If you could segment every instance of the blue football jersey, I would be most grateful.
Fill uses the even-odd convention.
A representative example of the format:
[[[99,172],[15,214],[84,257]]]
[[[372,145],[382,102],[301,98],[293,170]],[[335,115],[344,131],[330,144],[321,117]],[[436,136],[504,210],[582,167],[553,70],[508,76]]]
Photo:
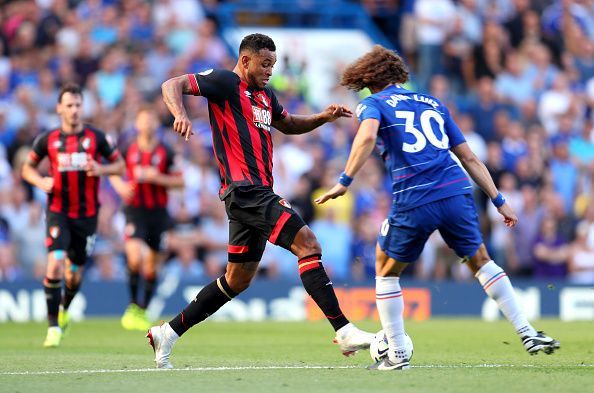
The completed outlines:
[[[409,91],[399,86],[393,85],[362,100],[355,111],[360,122],[366,119],[377,119],[380,123],[377,142],[377,146],[392,180],[393,203],[392,215],[427,203],[455,195],[471,193],[472,187],[466,174],[450,155],[450,149],[466,141],[459,128],[451,118],[448,109],[434,97]]]

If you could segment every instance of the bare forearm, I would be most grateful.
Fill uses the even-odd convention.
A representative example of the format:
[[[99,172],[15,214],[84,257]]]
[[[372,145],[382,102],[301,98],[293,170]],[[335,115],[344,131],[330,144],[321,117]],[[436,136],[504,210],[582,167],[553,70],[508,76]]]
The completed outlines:
[[[43,176],[41,176],[38,170],[30,165],[31,164],[25,164],[22,169],[22,173],[21,174],[24,180],[36,187],[41,187],[41,184],[43,180]]]
[[[310,115],[296,115],[292,114],[289,121],[282,125],[281,131],[287,134],[303,134],[311,131],[327,122],[327,119],[320,113]]]
[[[116,175],[120,176],[124,174],[125,166],[124,161],[120,159],[112,163],[106,164],[101,165],[101,174],[104,175],[111,176]]]
[[[179,77],[170,79],[164,82],[161,87],[163,100],[171,113],[174,117],[178,117],[187,116],[186,110],[183,105],[183,93],[189,94],[189,89],[185,88],[183,81]]]
[[[184,181],[182,176],[178,175],[159,174],[155,179],[154,183],[161,186],[168,188],[180,188],[184,187]]]
[[[462,162],[462,164],[473,180],[487,195],[491,199],[497,197],[498,191],[488,170],[484,164],[474,156],[473,158]]]
[[[364,164],[369,157],[373,151],[375,147],[375,138],[368,137],[361,134],[357,134],[353,143],[353,146],[346,165],[345,169],[345,173],[350,177],[354,177]]]

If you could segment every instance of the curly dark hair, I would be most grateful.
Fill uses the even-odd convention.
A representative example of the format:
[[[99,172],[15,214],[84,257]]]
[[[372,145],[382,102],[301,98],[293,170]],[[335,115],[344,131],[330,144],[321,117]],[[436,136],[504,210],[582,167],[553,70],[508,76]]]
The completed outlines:
[[[274,41],[268,36],[260,33],[256,33],[245,36],[242,41],[239,48],[239,54],[245,50],[257,53],[262,49],[267,49],[273,52],[277,50]]]
[[[405,83],[409,78],[409,72],[402,58],[393,51],[386,48],[380,45],[375,45],[372,50],[356,60],[346,68],[342,76],[340,84],[351,90],[359,91],[367,87],[373,90],[377,90],[382,89],[389,84],[398,83]]]

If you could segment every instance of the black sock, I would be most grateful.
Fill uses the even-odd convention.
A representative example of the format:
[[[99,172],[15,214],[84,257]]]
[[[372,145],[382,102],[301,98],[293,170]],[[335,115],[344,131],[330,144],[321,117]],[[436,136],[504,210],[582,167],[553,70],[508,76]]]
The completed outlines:
[[[334,329],[336,331],[350,322],[348,320],[341,311],[339,303],[330,280],[327,275],[321,263],[321,254],[304,257],[299,260],[299,272],[304,288],[322,311]]]
[[[144,286],[144,299],[143,308],[147,308],[154,294],[155,289],[156,285],[156,277],[152,276],[154,277],[148,278],[145,277]]]
[[[137,301],[138,293],[139,281],[140,275],[138,271],[133,271],[129,269],[129,281],[128,279],[130,293],[131,303],[136,304],[138,304],[138,299]]]
[[[67,283],[65,286],[63,302],[64,309],[67,310],[69,307],[73,299],[78,292],[80,288],[80,283],[78,284],[72,285],[70,288]]]
[[[46,298],[47,308],[47,314],[49,326],[58,326],[58,315],[62,289],[61,283],[62,279],[50,279],[46,277],[44,280],[44,290]]]
[[[221,307],[237,295],[229,286],[224,275],[206,286],[198,293],[196,297],[182,312],[172,319],[169,323],[172,329],[180,336],[193,326],[213,314]]]

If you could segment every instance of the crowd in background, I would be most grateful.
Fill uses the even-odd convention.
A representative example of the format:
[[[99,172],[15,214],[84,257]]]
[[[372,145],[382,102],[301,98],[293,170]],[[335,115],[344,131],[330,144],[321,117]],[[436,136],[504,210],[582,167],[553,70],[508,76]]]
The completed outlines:
[[[448,106],[474,152],[487,165],[499,188],[519,215],[519,226],[509,231],[483,193],[476,191],[484,237],[492,256],[513,275],[594,284],[594,0],[531,1],[527,0],[362,0],[362,5],[410,66],[412,79],[406,87],[433,95]],[[187,142],[170,131],[173,119],[161,99],[160,84],[170,77],[217,67],[232,68],[235,59],[220,37],[218,27],[211,14],[218,1],[168,0],[36,0],[19,0],[0,6],[0,282],[43,277],[46,263],[44,210],[47,196],[23,182],[19,172],[35,136],[60,124],[54,109],[60,84],[74,80],[84,87],[84,114],[89,123],[110,134],[122,149],[135,137],[134,120],[137,109],[151,102],[162,123],[161,137],[174,149],[185,180],[185,189],[170,193],[170,211],[175,223],[166,241],[166,260],[160,273],[198,280],[219,276],[227,261],[228,224],[223,205],[218,199],[219,177],[212,153],[208,111],[203,98],[185,100],[196,134]],[[334,280],[369,280],[373,277],[376,233],[391,207],[390,182],[378,157],[368,161],[346,196],[320,207],[311,202],[335,182],[344,167],[357,126],[356,121],[347,118],[300,136],[285,136],[273,130],[275,191],[286,198],[312,228],[322,245],[325,266]],[[124,220],[120,201],[106,180],[101,186],[98,240],[86,273],[89,280],[124,280],[126,272],[123,245]],[[316,112],[308,99],[308,81],[302,77],[308,60],[286,58],[270,80],[281,102],[291,114]],[[408,273],[420,279],[469,279],[469,274],[437,233],[432,236],[421,258]],[[269,244],[260,265],[262,277],[298,280],[297,261],[290,253]],[[337,85],[331,96],[353,109],[360,98]],[[340,69],[327,77],[339,79]]]

